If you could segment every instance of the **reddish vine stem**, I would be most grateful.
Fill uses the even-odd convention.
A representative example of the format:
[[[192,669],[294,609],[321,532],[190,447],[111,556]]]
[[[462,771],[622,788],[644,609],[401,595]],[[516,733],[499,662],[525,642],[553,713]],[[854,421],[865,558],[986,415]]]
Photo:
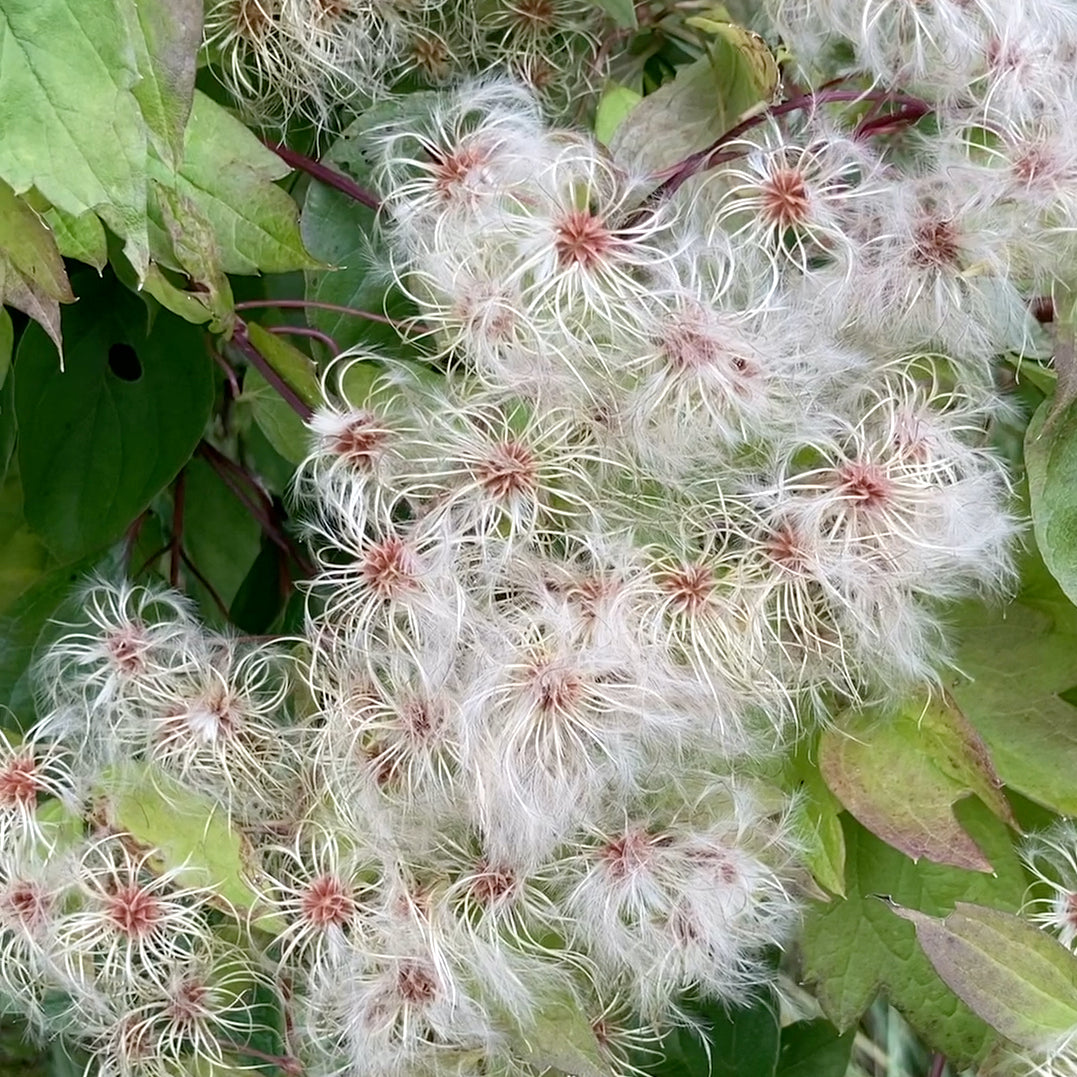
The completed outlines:
[[[150,514],[148,509],[141,512],[126,530],[124,544],[124,562],[126,570],[130,570],[134,549],[146,521]]]
[[[936,1052],[932,1057],[929,1073],[929,1077],[942,1077],[946,1066],[946,1058],[942,1053]]]
[[[233,399],[238,399],[240,395],[240,386],[234,369],[215,347],[210,346],[208,350],[210,355],[218,366],[224,373],[227,379],[230,393]]]
[[[313,574],[313,567],[303,553],[291,542],[274,517],[273,504],[253,477],[243,467],[231,460],[204,439],[199,444],[195,452],[206,460],[229,489],[256,521],[268,537],[285,555],[294,559],[305,574]],[[239,480],[250,489],[244,489]]]
[[[904,123],[914,115],[919,118],[932,110],[929,103],[913,96],[887,90],[837,89],[821,89],[774,104],[733,126],[707,147],[689,155],[676,164],[656,174],[655,178],[665,177],[648,197],[647,202],[652,204],[670,196],[692,177],[718,163],[719,152],[729,143],[768,119],[823,104],[869,102],[885,103],[901,107]],[[878,121],[892,117],[878,117]]]
[[[262,375],[277,391],[288,404],[306,423],[313,414],[313,410],[273,368],[269,362],[250,341],[245,322],[239,321],[234,331],[231,343]]]
[[[269,332],[278,335],[291,335],[307,337],[321,341],[330,351],[334,358],[341,353],[341,349],[333,337],[315,328],[300,326],[283,325],[270,327]]]
[[[173,502],[172,525],[170,544],[169,580],[172,587],[177,588],[179,584],[179,571],[180,561],[183,556],[182,543],[184,520],[185,498],[185,470],[181,470],[177,476],[173,489]]]
[[[261,1061],[275,1066],[290,1077],[299,1077],[303,1072],[302,1064],[295,1057],[273,1055],[248,1045],[226,1040],[218,1039],[217,1042],[220,1047],[227,1051]]]
[[[342,173],[322,163],[270,140],[263,140],[267,146],[293,168],[305,172],[318,181],[339,191],[354,200],[376,212],[381,209],[381,200],[372,192],[364,188]]]
[[[184,550],[180,549],[180,556],[183,563],[207,591],[214,602],[226,620],[230,620],[230,612],[220,595]]]
[[[308,308],[346,314],[387,325],[399,329],[405,328],[404,323],[382,314],[342,305],[318,301],[299,299],[268,299],[245,301],[235,304],[235,311],[260,308],[303,309]]]

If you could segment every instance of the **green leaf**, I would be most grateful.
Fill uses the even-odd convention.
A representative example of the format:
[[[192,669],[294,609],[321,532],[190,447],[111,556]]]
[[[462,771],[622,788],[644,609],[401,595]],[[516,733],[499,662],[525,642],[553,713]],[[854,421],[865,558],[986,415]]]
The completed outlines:
[[[156,871],[177,870],[177,877],[184,885],[213,887],[223,909],[243,914],[261,907],[260,899],[247,880],[259,877],[253,851],[247,839],[229,823],[225,809],[213,798],[191,790],[151,764],[132,764],[107,776],[97,793],[101,811],[109,826],[131,835],[142,846],[153,851],[148,864]],[[280,925],[262,916],[259,924],[275,931]]]
[[[134,5],[124,7],[140,79],[133,88],[155,150],[161,158],[174,167],[183,159],[184,135],[194,93],[198,54],[202,37],[203,0],[134,0]]]
[[[10,369],[14,340],[14,329],[9,315],[6,310],[0,308],[0,388],[3,387]],[[2,465],[7,462],[0,460],[0,471],[2,471]]]
[[[273,542],[266,538],[262,541],[260,550],[247,575],[242,582],[232,602],[229,618],[234,625],[246,633],[261,634],[267,632],[284,607],[285,592],[282,588],[282,553]]]
[[[261,530],[258,524],[208,463],[195,457],[185,469],[184,545],[186,552],[226,605],[231,604],[260,551]]]
[[[292,464],[298,464],[306,457],[309,445],[309,433],[302,419],[255,367],[250,366],[244,374],[242,399],[250,405],[254,421],[277,453]]]
[[[97,212],[116,233],[126,238],[128,258],[141,275],[149,259],[146,213],[146,128],[132,90],[140,77],[121,3],[115,0],[0,0],[0,176],[19,194],[34,186],[54,206],[76,217],[90,210]]]
[[[38,639],[44,627],[73,587],[81,578],[89,564],[84,563],[55,569],[42,576],[0,615],[0,707],[10,707],[22,728],[28,728],[34,720],[33,699],[28,681],[27,672]]]
[[[145,335],[141,301],[111,280],[85,275],[78,303],[65,310],[63,325],[68,344],[68,370],[61,373],[43,331],[30,325],[20,343],[15,374],[15,408],[20,431],[18,458],[24,487],[26,520],[61,560],[72,561],[117,539],[154,496],[175,477],[201,436],[213,403],[212,365],[198,331],[175,318],[159,316],[150,335]]]
[[[1040,405],[1028,426],[1024,446],[1035,538],[1044,561],[1071,601],[1077,601],[1077,400],[1070,400],[1059,408],[1053,398]]]
[[[656,1049],[656,1057],[649,1056],[635,1060],[639,1070],[654,1077],[774,1077],[779,1054],[780,1028],[775,1001],[769,992],[756,997],[748,1006],[733,1007],[711,1000],[697,1001],[686,1006],[698,1028],[675,1026],[665,1033]]]
[[[946,915],[958,901],[970,901],[1014,911],[1022,904],[1026,880],[1005,827],[978,801],[970,798],[957,806],[958,819],[995,866],[994,876],[921,861],[915,864],[845,815],[847,897],[824,904],[812,902],[806,913],[802,944],[804,978],[813,983],[824,1012],[842,1032],[854,1028],[880,988],[931,1048],[944,1053],[956,1066],[973,1062],[991,1047],[993,1032],[939,978],[915,940],[913,927],[899,918],[875,895],[889,895],[900,904],[933,915]]]
[[[783,1028],[781,1032],[780,1053],[776,1077],[846,1077],[855,1037],[855,1031],[840,1033],[829,1020],[820,1019],[797,1021]]]
[[[279,335],[271,332],[256,323],[247,323],[247,329],[249,340],[286,384],[308,405],[316,408],[322,401],[321,388],[310,358]]]
[[[951,694],[987,744],[999,776],[1006,785],[1061,814],[1077,814],[1077,709],[1061,696],[1077,685],[1077,611],[1032,551],[1022,560],[1022,588],[1014,602],[996,609],[987,609],[981,601],[968,601],[947,613],[957,644],[953,669],[961,671],[950,684]]]
[[[208,321],[213,333],[230,333],[234,322],[234,303],[230,284],[222,266],[219,246],[212,226],[204,217],[191,199],[173,190],[154,184],[156,202],[172,244],[172,250],[188,280],[188,287],[181,289],[172,284],[158,266],[151,265],[145,286],[162,304],[188,321],[197,324]]]
[[[1059,941],[1025,919],[999,910],[960,902],[943,920],[909,909],[894,907],[894,912],[915,925],[917,939],[942,979],[974,1012],[1012,1042],[1032,1051],[1043,1052],[1064,1041],[1077,1027],[1077,957]]]
[[[22,509],[22,488],[16,471],[7,475],[0,490],[0,611],[4,611],[43,574],[49,562],[48,552],[38,537],[33,534],[26,525]]]
[[[333,188],[313,182],[308,189],[301,216],[302,236],[311,254],[335,269],[308,272],[305,296],[308,300],[340,305],[400,320],[416,314],[415,307],[384,270],[390,260],[374,212]],[[401,120],[413,115],[420,118],[432,107],[437,95],[416,92],[405,99],[406,104],[378,105],[348,126],[323,157],[324,162],[347,173],[360,184],[370,182],[369,133],[385,120]],[[407,346],[393,327],[352,315],[312,309],[308,311],[308,323],[331,336],[342,348],[371,347],[405,358],[416,356],[416,348]]]
[[[65,257],[86,263],[101,271],[108,262],[107,241],[105,230],[96,214],[88,211],[76,216],[49,205],[41,212],[52,231],[55,242],[61,254]]]
[[[769,65],[762,59],[761,44],[756,35],[727,23],[729,32],[715,38],[713,54],[680,68],[675,78],[644,98],[617,129],[610,144],[611,154],[622,166],[654,173],[673,167],[689,155],[712,144],[744,116],[771,101],[777,89],[777,68],[771,56]]]
[[[161,188],[173,190],[180,197],[171,207],[177,227],[187,234],[197,234],[202,221],[208,222],[218,245],[220,265],[226,273],[284,272],[312,267],[318,264],[305,250],[298,229],[297,208],[289,195],[273,182],[291,171],[278,157],[260,143],[248,128],[205,94],[196,91],[187,128],[186,151],[178,172],[151,154],[148,173],[156,183],[150,190],[151,243],[156,259],[169,269],[184,269],[169,232],[159,194]],[[198,221],[188,221],[183,213],[186,205],[197,209]]]
[[[635,0],[590,0],[594,5],[599,8],[612,18],[619,27],[627,29],[635,29],[639,26],[635,8]]]
[[[612,82],[604,90],[597,106],[594,126],[595,138],[604,145],[609,145],[617,129],[637,104],[643,99],[641,94],[631,88]]]
[[[538,1073],[551,1069],[579,1077],[609,1077],[609,1068],[602,1059],[599,1045],[590,1023],[573,996],[568,992],[549,995],[538,1010],[533,1021],[522,1034],[513,1026],[509,1034],[514,1054],[531,1065]]]
[[[844,834],[840,820],[841,804],[826,785],[814,760],[818,755],[818,744],[802,741],[794,754],[786,760],[784,771],[784,787],[795,795],[791,823],[804,851],[804,861],[818,884],[832,893],[841,896],[845,894],[844,870],[845,860]]]
[[[923,856],[935,862],[976,871],[992,871],[991,863],[959,824],[951,808],[956,800],[975,792],[1002,821],[1017,827],[983,741],[950,699],[915,697],[892,713],[847,713],[820,737],[819,766],[827,784],[845,808],[878,837],[916,861]]]
[[[0,302],[13,306],[37,321],[49,334],[59,352],[61,346],[59,302],[70,302],[74,299],[59,250],[49,229],[33,209],[4,182],[0,180]]]

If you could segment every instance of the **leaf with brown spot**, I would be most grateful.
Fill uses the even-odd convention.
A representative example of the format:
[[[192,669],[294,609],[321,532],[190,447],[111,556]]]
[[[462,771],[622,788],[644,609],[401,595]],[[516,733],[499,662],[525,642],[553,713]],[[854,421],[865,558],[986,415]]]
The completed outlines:
[[[990,862],[955,817],[952,807],[957,800],[975,793],[1001,821],[1017,827],[984,742],[950,698],[912,699],[895,714],[848,713],[836,728],[825,731],[820,741],[820,769],[830,789],[858,820],[881,839],[915,860],[925,857],[935,862],[976,871],[992,871]]]

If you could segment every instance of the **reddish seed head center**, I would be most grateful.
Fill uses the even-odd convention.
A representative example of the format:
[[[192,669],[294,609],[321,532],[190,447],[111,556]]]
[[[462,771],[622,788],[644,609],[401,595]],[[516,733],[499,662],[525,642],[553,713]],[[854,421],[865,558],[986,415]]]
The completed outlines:
[[[573,210],[562,217],[555,229],[555,248],[559,264],[563,267],[578,265],[591,271],[604,261],[616,245],[616,239],[603,220],[586,210]]]
[[[210,1008],[207,1004],[209,990],[205,982],[198,978],[186,977],[171,991],[168,1008],[168,1013],[172,1020],[181,1025],[190,1025],[199,1019],[209,1016]]]
[[[396,985],[400,998],[411,1005],[423,1006],[432,1002],[437,994],[437,981],[433,971],[427,964],[417,961],[404,961],[398,966]]]
[[[399,711],[399,720],[405,734],[413,741],[424,742],[430,739],[436,732],[441,724],[441,715],[436,706],[431,700],[415,697],[404,702]]]
[[[473,170],[484,165],[487,159],[486,150],[479,143],[472,141],[437,158],[433,167],[435,189],[444,200],[449,200],[464,183]]]
[[[553,27],[555,22],[555,15],[554,6],[551,0],[518,0],[510,5],[515,21],[522,29],[531,30],[543,30]]]
[[[580,677],[571,670],[540,666],[533,669],[531,675],[532,684],[537,703],[540,710],[547,713],[556,713],[569,711],[578,703],[583,693],[583,683]]]
[[[261,41],[271,30],[276,5],[268,0],[239,0],[235,5],[235,21],[236,33],[241,37],[253,42]]]
[[[633,830],[606,843],[599,851],[600,857],[609,875],[615,879],[622,879],[642,868],[650,858],[652,846],[651,836],[644,830]]]
[[[920,223],[914,234],[914,245],[912,256],[913,263],[926,268],[933,267],[944,267],[956,263],[960,254],[960,245],[957,231],[952,221],[933,218]]]
[[[807,184],[802,173],[795,169],[787,168],[778,168],[763,182],[761,190],[763,215],[768,222],[783,228],[792,227],[805,221],[809,215],[810,203]]]
[[[107,638],[106,648],[113,664],[124,674],[131,675],[138,673],[144,668],[141,656],[146,641],[140,626],[130,624]]]
[[[533,453],[519,442],[510,440],[497,444],[476,469],[476,477],[483,488],[496,499],[505,500],[532,491],[536,485],[537,465]]]
[[[775,529],[765,541],[764,547],[768,557],[775,563],[792,572],[803,569],[807,560],[800,536],[791,525],[781,525]]]
[[[37,775],[37,767],[33,757],[24,757],[12,759],[0,773],[0,806],[11,807],[33,805],[36,801],[37,794],[42,786]]]
[[[343,925],[349,922],[354,915],[356,907],[351,888],[335,876],[327,874],[319,877],[312,881],[303,893],[300,904],[303,917],[318,927],[324,928],[333,925]]]
[[[0,906],[9,913],[10,917],[26,927],[31,928],[45,922],[50,906],[48,895],[40,886],[28,880],[19,880],[11,885],[7,892],[0,895]]]
[[[663,576],[659,582],[662,589],[671,595],[673,606],[682,612],[693,614],[700,612],[710,600],[714,590],[714,580],[710,569],[704,565],[697,564],[684,566]]]
[[[382,597],[390,598],[414,586],[417,568],[413,554],[404,541],[396,536],[392,536],[370,548],[363,560],[362,575],[374,591]]]
[[[1077,892],[1070,892],[1065,896],[1064,911],[1063,916],[1070,927],[1077,929]]]
[[[378,425],[375,416],[370,413],[361,413],[350,420],[345,430],[340,433],[333,442],[332,451],[357,466],[368,466],[373,462],[386,440],[386,431]]]
[[[108,899],[106,910],[108,917],[119,932],[132,938],[146,936],[155,930],[163,915],[161,904],[155,896],[138,885],[133,883],[120,886]]]
[[[492,905],[510,893],[514,889],[516,880],[514,874],[506,868],[493,865],[486,861],[481,861],[477,867],[477,872],[471,882],[470,893],[482,905]]]
[[[892,485],[884,470],[875,464],[854,461],[843,465],[838,471],[839,485],[843,494],[858,505],[867,508],[876,508],[887,503],[892,493]]]

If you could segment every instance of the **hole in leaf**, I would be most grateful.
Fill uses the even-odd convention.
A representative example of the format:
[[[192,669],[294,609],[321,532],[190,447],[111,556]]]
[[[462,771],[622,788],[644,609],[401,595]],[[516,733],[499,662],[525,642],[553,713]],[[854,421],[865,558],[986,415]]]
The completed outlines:
[[[142,365],[134,349],[126,344],[118,343],[112,345],[109,350],[108,359],[109,368],[114,375],[122,380],[129,382],[137,381],[141,377],[142,371]]]

